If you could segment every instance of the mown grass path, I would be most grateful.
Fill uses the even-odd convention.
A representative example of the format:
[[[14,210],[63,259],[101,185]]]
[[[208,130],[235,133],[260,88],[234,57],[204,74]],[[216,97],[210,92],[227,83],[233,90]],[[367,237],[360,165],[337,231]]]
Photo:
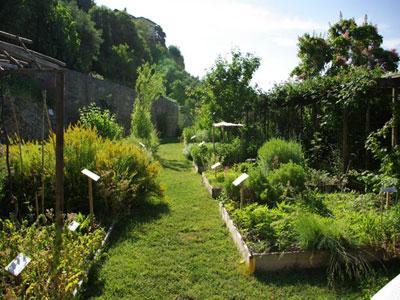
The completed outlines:
[[[160,146],[159,154],[164,167],[160,178],[167,188],[167,204],[155,199],[139,208],[135,212],[129,219],[119,223],[114,232],[104,260],[91,274],[85,298],[120,299],[281,299],[294,298],[299,299],[358,298],[363,292],[343,293],[335,292],[326,288],[325,274],[321,271],[294,272],[264,276],[246,275],[238,253],[219,215],[218,202],[210,198],[201,184],[200,176],[191,170],[191,164],[182,156],[182,145],[177,142]]]

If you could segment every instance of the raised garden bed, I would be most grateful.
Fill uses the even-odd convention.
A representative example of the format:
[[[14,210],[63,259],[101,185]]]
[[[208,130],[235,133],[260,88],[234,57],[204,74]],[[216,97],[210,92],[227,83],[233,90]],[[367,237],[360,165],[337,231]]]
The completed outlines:
[[[203,184],[211,196],[211,197],[215,199],[216,198],[221,194],[222,190],[222,188],[218,187],[213,187],[210,183],[204,172],[202,174],[202,180]]]
[[[202,166],[197,165],[193,160],[193,167],[196,173],[202,174],[205,170],[206,169]]]
[[[221,216],[229,231],[233,240],[248,268],[249,273],[260,272],[270,272],[291,269],[307,269],[324,267],[329,264],[330,256],[328,251],[303,251],[283,252],[257,253],[253,252],[247,245],[239,231],[230,217],[223,204],[220,202],[220,210]],[[385,257],[383,251],[379,252],[370,249],[371,254],[367,261],[375,261],[380,260]]]

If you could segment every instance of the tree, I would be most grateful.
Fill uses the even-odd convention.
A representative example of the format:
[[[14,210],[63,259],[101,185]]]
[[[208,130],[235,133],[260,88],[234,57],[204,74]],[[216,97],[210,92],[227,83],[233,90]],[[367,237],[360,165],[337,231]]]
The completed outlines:
[[[158,98],[165,95],[165,88],[163,84],[163,77],[161,73],[156,71],[155,65],[151,65],[147,63],[138,68],[138,78],[136,82],[136,97],[133,111],[131,119],[131,135],[144,141],[147,145],[152,146],[157,138],[154,126],[151,120],[151,103]]]
[[[251,81],[255,72],[260,65],[260,59],[249,53],[244,55],[238,50],[231,51],[231,60],[222,59],[221,57],[217,59],[215,64],[206,76],[202,87],[203,91],[201,95],[202,106],[201,110],[209,115],[208,119],[214,121],[243,122],[247,121],[248,115],[257,99],[258,96],[256,91],[251,85]]]
[[[367,17],[362,25],[357,24],[354,19],[341,19],[330,27],[328,31],[328,39],[307,34],[299,38],[298,47],[299,48],[298,55],[300,62],[298,66],[293,70],[292,75],[296,75],[303,79],[319,75],[325,71],[329,74],[336,74],[342,69],[351,66],[365,66],[371,69],[378,67],[385,71],[396,71],[399,60],[399,56],[395,49],[389,50],[382,49],[383,38],[378,32],[377,26],[367,22]]]
[[[121,81],[126,84],[130,84],[135,83],[137,75],[136,71],[138,66],[149,60],[149,53],[146,53],[144,42],[138,34],[133,17],[125,11],[111,10],[105,7],[94,6],[90,11],[91,18],[95,23],[96,28],[102,31],[103,42],[100,48],[99,58],[94,65],[94,70],[105,77],[112,80]],[[127,65],[127,70],[118,69],[114,67],[115,59],[116,55],[120,57],[123,53],[128,55],[131,59]],[[121,71],[126,73],[121,79]]]

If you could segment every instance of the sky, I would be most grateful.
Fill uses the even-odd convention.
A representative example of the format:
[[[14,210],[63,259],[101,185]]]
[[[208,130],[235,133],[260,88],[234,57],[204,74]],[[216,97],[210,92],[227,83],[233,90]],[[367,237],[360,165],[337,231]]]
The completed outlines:
[[[122,9],[126,8],[129,13],[137,17],[147,17],[161,26],[166,34],[166,45],[175,45],[180,49],[185,61],[186,70],[193,75],[202,78],[212,66],[219,55],[228,58],[231,50],[237,48],[244,52],[249,52],[261,58],[261,65],[252,82],[264,90],[268,90],[273,84],[286,80],[294,67],[298,64],[297,51],[297,38],[305,33],[313,33],[325,36],[330,23],[338,22],[340,10],[345,18],[354,17],[357,23],[362,23],[367,13],[368,21],[377,24],[379,32],[383,37],[384,43],[383,48],[400,50],[400,0],[340,0],[330,1],[304,0],[300,1],[240,0],[108,0],[96,0],[97,5],[104,5],[114,9]]]

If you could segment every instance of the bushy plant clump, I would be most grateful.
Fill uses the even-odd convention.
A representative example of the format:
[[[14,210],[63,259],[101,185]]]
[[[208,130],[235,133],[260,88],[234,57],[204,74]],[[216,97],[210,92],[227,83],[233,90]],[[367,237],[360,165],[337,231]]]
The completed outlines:
[[[87,271],[94,262],[94,257],[101,244],[105,234],[103,229],[94,225],[89,219],[82,218],[78,220],[81,224],[76,232],[71,232],[65,227],[62,232],[62,246],[59,252],[59,268],[54,272],[52,264],[54,260],[55,228],[52,215],[49,211],[46,216],[42,215],[32,225],[25,221],[19,223],[8,220],[0,220],[0,265],[6,266],[21,252],[32,260],[16,279],[2,267],[0,271],[0,296],[9,299],[30,299],[34,298],[47,299],[68,299],[73,297],[74,290],[79,287],[79,280],[87,280]],[[66,220],[67,224],[71,220]]]
[[[304,154],[301,146],[299,143],[292,141],[287,141],[280,139],[274,138],[264,143],[258,151],[258,156],[260,161],[260,165],[266,170],[264,171],[276,169],[282,164],[292,162],[298,164],[304,164]]]
[[[95,103],[91,103],[90,105],[79,110],[80,116],[79,121],[84,127],[89,128],[95,128],[99,135],[104,138],[115,139],[121,138],[123,134],[123,127],[118,124],[115,114],[113,114],[107,109],[103,110],[96,105]]]
[[[81,174],[81,170],[86,168],[100,175],[101,179],[94,185],[94,204],[95,214],[103,213],[109,216],[112,211],[114,215],[124,212],[128,212],[133,203],[139,201],[148,193],[162,194],[162,189],[158,183],[157,176],[159,169],[159,163],[152,160],[148,153],[135,144],[130,143],[124,140],[112,140],[100,137],[94,129],[77,126],[70,126],[65,133],[64,161],[65,159],[64,180],[65,198],[64,207],[67,212],[88,212],[87,192],[88,188],[87,178]],[[14,171],[11,178],[13,189],[13,194],[19,202],[20,208],[26,212],[30,207],[34,206],[35,194],[41,191],[42,173],[45,184],[45,208],[53,208],[54,198],[54,185],[55,160],[53,138],[49,138],[44,147],[45,158],[44,170],[42,171],[40,146],[35,141],[22,144],[22,166],[20,158],[19,147],[11,146],[11,164]],[[8,198],[2,201],[3,209],[11,212],[12,206]]]

